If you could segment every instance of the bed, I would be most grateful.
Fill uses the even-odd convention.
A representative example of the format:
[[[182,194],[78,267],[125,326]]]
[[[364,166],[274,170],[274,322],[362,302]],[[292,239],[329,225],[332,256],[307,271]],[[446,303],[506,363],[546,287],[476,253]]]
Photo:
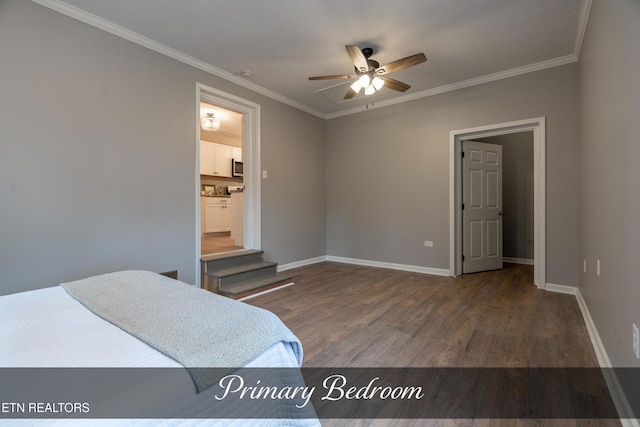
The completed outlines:
[[[97,424],[156,425],[161,418],[165,425],[289,425],[314,426],[319,424],[312,407],[289,399],[270,400],[268,409],[256,408],[254,400],[221,400],[221,380],[227,374],[241,378],[247,372],[272,375],[286,385],[303,381],[299,371],[302,361],[302,348],[298,340],[275,315],[265,310],[232,300],[148,271],[124,271],[93,277],[48,288],[0,297],[0,370],[4,376],[0,381],[0,402],[90,402],[90,408],[68,407],[59,413],[50,411],[51,418],[22,419],[29,408],[4,405],[0,414],[3,425],[31,425],[35,422],[86,425],[87,417]]]

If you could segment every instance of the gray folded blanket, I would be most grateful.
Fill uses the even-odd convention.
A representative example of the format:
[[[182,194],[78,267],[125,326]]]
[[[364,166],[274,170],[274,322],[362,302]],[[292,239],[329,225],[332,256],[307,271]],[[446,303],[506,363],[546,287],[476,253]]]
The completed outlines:
[[[291,343],[301,366],[303,354],[301,343],[276,315],[266,310],[232,300],[149,271],[123,271],[60,284],[68,293],[94,313],[175,360],[188,369],[199,393],[217,381],[215,376],[208,375],[205,368],[241,368],[274,344],[281,341]]]

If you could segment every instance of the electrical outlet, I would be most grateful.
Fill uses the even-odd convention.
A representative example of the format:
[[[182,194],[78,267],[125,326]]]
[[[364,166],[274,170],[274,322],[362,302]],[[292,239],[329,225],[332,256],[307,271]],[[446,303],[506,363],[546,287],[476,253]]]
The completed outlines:
[[[424,246],[427,247],[433,247],[433,241],[424,241]]]
[[[263,179],[267,179],[268,178],[268,174],[267,170],[263,170],[262,173],[262,177]]]
[[[637,359],[640,359],[640,333],[638,328],[634,323],[633,326],[633,350],[635,355]]]
[[[596,272],[597,276],[600,276],[600,261],[598,258],[596,265]]]

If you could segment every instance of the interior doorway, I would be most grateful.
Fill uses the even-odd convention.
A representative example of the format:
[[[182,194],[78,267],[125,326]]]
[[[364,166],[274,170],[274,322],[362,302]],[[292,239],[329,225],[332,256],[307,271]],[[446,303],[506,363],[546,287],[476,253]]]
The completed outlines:
[[[196,250],[197,258],[195,262],[197,286],[200,286],[200,259],[203,245],[202,236],[202,218],[201,195],[203,190],[200,173],[201,153],[201,142],[204,132],[201,126],[201,119],[206,113],[203,106],[210,105],[220,109],[228,111],[241,116],[241,143],[243,170],[242,185],[244,186],[242,215],[243,247],[247,249],[261,249],[261,210],[260,195],[261,191],[260,170],[260,106],[252,102],[199,83],[196,83],[196,111],[195,170],[196,228]],[[220,123],[221,130],[225,124]]]
[[[244,248],[243,233],[243,190],[244,186],[243,177],[244,162],[242,157],[243,137],[243,114],[206,102],[200,101],[200,168],[201,256],[240,250]]]
[[[546,227],[545,216],[546,212],[545,195],[546,170],[545,165],[545,148],[546,144],[545,127],[545,117],[498,124],[474,128],[458,130],[450,132],[450,276],[456,276],[463,273],[462,262],[463,249],[462,232],[462,141],[472,140],[501,135],[532,131],[533,135],[533,160],[534,166],[533,189],[534,204],[533,215],[535,244],[533,253],[534,275],[534,283],[539,288],[544,289],[546,284],[546,253],[545,248]]]
[[[533,153],[533,132],[527,131],[477,139],[482,142],[498,145],[502,147],[503,169],[502,203],[503,247],[503,262],[519,264],[533,265],[535,246],[534,223],[534,176]]]

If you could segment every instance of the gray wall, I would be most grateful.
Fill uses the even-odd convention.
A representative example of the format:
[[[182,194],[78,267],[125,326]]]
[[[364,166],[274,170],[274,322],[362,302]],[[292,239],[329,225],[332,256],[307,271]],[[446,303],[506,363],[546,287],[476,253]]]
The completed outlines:
[[[61,282],[119,269],[138,268],[159,271],[178,269],[180,278],[194,284],[196,271],[195,121],[196,81],[262,105],[262,166],[270,173],[262,188],[263,222],[262,242],[270,258],[285,263],[325,254],[323,120],[310,115],[31,2],[20,0],[1,0],[0,5],[0,105],[0,250],[1,294],[57,285]],[[297,157],[292,167],[290,156]]]
[[[268,179],[262,181],[262,245],[265,250],[265,258],[282,263],[286,263],[314,258],[326,254],[325,202],[324,121],[280,104],[262,112],[262,132],[270,136],[268,142],[263,140],[262,161],[262,169],[268,171]]]
[[[575,286],[577,282],[578,159],[577,152],[577,64],[572,64],[550,69],[330,120],[327,124],[327,249],[329,255],[445,269],[449,269],[449,131],[545,116],[547,141],[546,152],[547,179],[546,198],[547,206],[546,263],[548,283]],[[423,247],[424,240],[434,240],[434,248]]]
[[[503,217],[503,256],[508,257],[529,260],[534,260],[534,168],[533,145],[533,132],[529,131],[476,139],[479,141],[502,146],[503,170],[503,209],[505,213]]]
[[[579,77],[580,145],[580,261],[587,260],[587,273],[580,273],[580,288],[607,352],[614,366],[640,366],[632,351],[632,322],[640,327],[640,286],[638,276],[638,267],[640,259],[640,226],[638,213],[640,209],[640,167],[636,164],[640,158],[637,126],[640,115],[640,51],[638,44],[640,37],[640,3],[636,0],[603,1],[594,0],[580,60]],[[601,275],[597,277],[595,267],[597,258],[601,260]]]

